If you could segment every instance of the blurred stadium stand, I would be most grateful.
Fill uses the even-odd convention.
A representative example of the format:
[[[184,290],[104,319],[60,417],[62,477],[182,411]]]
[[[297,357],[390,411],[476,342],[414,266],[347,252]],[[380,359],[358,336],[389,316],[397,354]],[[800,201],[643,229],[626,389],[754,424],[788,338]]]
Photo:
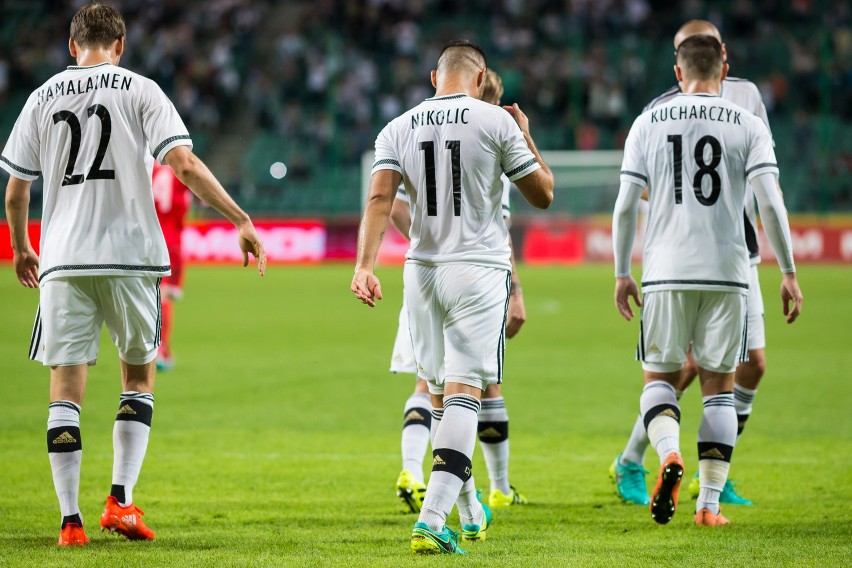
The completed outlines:
[[[706,17],[718,24],[726,40],[732,74],[757,83],[769,111],[787,204],[791,211],[852,212],[852,8],[848,0],[688,0],[677,2],[658,0],[467,0],[272,1],[268,0],[125,0],[113,2],[128,19],[128,50],[121,64],[156,80],[170,96],[188,124],[199,152],[248,210],[262,214],[348,216],[360,211],[360,157],[386,122],[432,93],[428,77],[442,43],[462,36],[479,42],[489,55],[489,65],[504,77],[504,102],[518,102],[530,118],[533,133],[542,150],[619,149],[634,118],[651,99],[674,84],[671,36],[684,20]],[[0,139],[5,138],[28,93],[71,61],[67,51],[68,25],[81,0],[4,0],[0,22]],[[289,172],[283,180],[273,180],[268,169],[275,160],[285,162]]]

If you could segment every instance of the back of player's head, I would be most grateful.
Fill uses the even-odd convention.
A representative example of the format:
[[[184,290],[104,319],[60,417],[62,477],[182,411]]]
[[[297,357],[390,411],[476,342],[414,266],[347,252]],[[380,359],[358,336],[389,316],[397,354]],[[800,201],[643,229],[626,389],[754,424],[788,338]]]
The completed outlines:
[[[701,80],[720,79],[722,75],[723,60],[721,43],[715,37],[707,35],[694,35],[683,40],[676,51],[677,64],[682,70],[684,79]]]
[[[92,2],[79,9],[72,19],[70,29],[70,38],[82,47],[108,47],[115,41],[126,36],[126,27],[124,19],[116,9],[96,2]]]
[[[456,72],[461,71],[477,72],[488,66],[484,52],[480,46],[468,40],[455,40],[445,45],[441,52],[438,62],[437,69],[438,73]]]
[[[707,20],[695,19],[686,22],[680,27],[674,37],[674,46],[676,50],[684,39],[696,35],[706,35],[714,37],[722,44],[722,38],[720,32],[715,24]]]
[[[501,77],[495,72],[489,69],[487,71],[482,90],[481,100],[495,105],[499,103],[504,91]]]

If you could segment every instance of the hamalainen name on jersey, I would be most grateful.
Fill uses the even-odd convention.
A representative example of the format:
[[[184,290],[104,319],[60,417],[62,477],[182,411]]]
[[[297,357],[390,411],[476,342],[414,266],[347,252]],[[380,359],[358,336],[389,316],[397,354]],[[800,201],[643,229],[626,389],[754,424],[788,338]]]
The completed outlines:
[[[683,105],[679,106],[672,106],[660,107],[651,111],[651,123],[692,119],[706,120],[741,125],[740,117],[741,113],[732,109],[713,105],[709,106],[701,105]]]
[[[86,93],[93,90],[104,89],[129,90],[131,83],[132,77],[113,73],[106,72],[99,75],[93,76],[83,79],[61,81],[41,89],[37,93],[38,101],[38,105],[45,103],[56,97],[67,95],[80,94]]]
[[[441,126],[447,124],[468,124],[468,120],[466,114],[471,109],[467,108],[456,108],[445,110],[433,110],[423,111],[411,115],[411,128],[412,130],[422,126],[434,125]]]

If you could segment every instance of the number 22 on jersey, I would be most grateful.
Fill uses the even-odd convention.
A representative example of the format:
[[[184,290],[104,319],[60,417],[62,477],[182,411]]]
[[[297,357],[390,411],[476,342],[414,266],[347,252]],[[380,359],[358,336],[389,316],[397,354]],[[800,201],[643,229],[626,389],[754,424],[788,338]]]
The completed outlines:
[[[96,104],[86,109],[89,117],[96,115],[101,121],[101,136],[95,157],[86,175],[73,173],[81,144],[82,132],[80,121],[74,113],[68,110],[55,112],[52,117],[54,125],[64,121],[71,130],[71,138],[68,158],[63,179],[61,186],[77,185],[88,179],[115,179],[115,170],[100,170],[108,146],[111,133],[111,118],[109,112],[103,105]]]

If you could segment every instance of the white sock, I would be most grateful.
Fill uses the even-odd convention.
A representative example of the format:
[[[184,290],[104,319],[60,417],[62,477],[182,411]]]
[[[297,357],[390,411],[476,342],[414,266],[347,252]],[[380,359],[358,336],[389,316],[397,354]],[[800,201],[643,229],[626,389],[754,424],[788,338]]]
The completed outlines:
[[[66,522],[78,522],[82,527],[82,519],[78,502],[82,453],[82,447],[80,431],[80,406],[67,400],[50,402],[47,426],[47,448],[55,489],[59,502],[63,527]]]
[[[650,442],[647,433],[641,413],[635,421],[631,434],[620,458],[620,462],[623,466],[627,461],[641,465],[644,465],[645,452]]]
[[[727,479],[733,450],[736,442],[737,421],[733,393],[729,392],[703,398],[704,410],[698,436],[700,492],[695,511],[706,508],[714,514],[719,513],[719,497]]]
[[[481,403],[474,397],[463,393],[444,397],[443,416],[436,430],[433,442],[433,465],[419,521],[427,524],[432,531],[441,531],[446,523],[446,519],[459,496],[463,485],[471,476],[471,461],[476,439],[477,417]]]
[[[658,380],[647,383],[644,387],[640,399],[640,409],[650,442],[658,453],[661,464],[671,452],[679,452],[680,410],[674,387],[667,382]]]
[[[154,402],[154,394],[129,391],[121,393],[113,434],[114,458],[111,495],[117,499],[120,505],[127,506],[133,503],[133,489],[138,479],[147,448]]]
[[[742,433],[746,423],[749,418],[752,411],[753,403],[757,389],[749,389],[735,384],[734,389],[734,402],[738,423],[737,436],[739,437]]]
[[[410,471],[418,481],[423,481],[423,460],[430,440],[431,416],[431,410],[430,395],[423,393],[414,393],[407,399],[404,409],[404,420],[401,438],[402,464],[402,469]]]
[[[509,458],[509,444],[508,415],[506,410],[504,398],[502,397],[482,399],[478,420],[478,435],[489,476],[492,490],[497,489],[506,495],[511,492],[508,470]]]
[[[473,475],[463,484],[458,498],[456,502],[459,513],[460,524],[463,528],[465,525],[476,524],[481,526],[484,522],[484,510],[482,505],[476,497],[476,488]]]

